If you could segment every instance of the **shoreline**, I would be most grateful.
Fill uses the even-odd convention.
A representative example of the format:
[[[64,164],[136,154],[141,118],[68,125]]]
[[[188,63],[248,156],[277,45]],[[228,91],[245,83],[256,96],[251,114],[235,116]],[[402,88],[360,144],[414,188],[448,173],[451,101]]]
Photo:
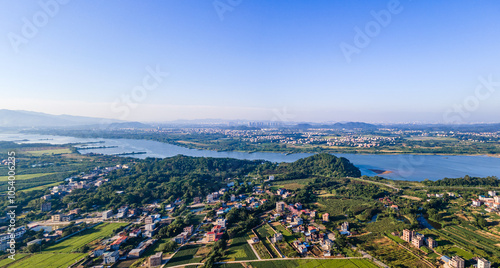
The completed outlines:
[[[299,152],[283,151],[254,150],[214,150],[193,146],[186,146],[187,144],[180,142],[173,142],[171,143],[160,141],[144,139],[117,138],[113,138],[91,137],[87,138],[75,136],[65,136],[50,134],[33,134],[36,135],[57,136],[62,137],[68,137],[86,139],[106,139],[110,140],[117,139],[125,139],[143,141],[153,141],[176,146],[182,147],[187,149],[208,151],[224,153],[224,152],[229,153],[231,152],[246,153],[250,154],[255,153],[272,153],[289,155],[300,154],[310,154],[327,153],[335,155],[338,154],[366,155],[424,155],[447,156],[482,156],[487,157],[500,158],[500,154],[479,153],[475,154],[457,154],[435,153],[402,152],[336,152],[332,152],[328,150],[314,151],[303,151]],[[20,134],[18,133],[1,132],[0,130],[0,134]],[[59,145],[69,145],[71,146],[76,143],[69,143],[65,144],[56,144]],[[41,142],[41,144],[54,144],[52,143],[45,143]],[[22,134],[30,135],[26,133],[19,133]],[[101,143],[104,141],[98,141]],[[48,141],[46,140],[40,140],[43,141]]]

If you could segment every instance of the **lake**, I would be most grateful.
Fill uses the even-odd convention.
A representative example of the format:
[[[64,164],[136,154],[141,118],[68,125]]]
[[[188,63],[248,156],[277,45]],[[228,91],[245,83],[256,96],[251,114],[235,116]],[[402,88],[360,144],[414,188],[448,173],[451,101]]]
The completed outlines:
[[[484,156],[453,156],[431,155],[386,155],[364,154],[334,154],[348,159],[360,169],[363,175],[373,176],[385,170],[385,174],[378,175],[389,179],[412,180],[422,180],[426,179],[435,180],[446,177],[451,178],[462,177],[466,175],[479,177],[494,176],[500,177],[500,158]],[[115,154],[137,152],[145,152],[145,154],[129,155],[129,157],[142,158],[150,157],[163,158],[181,154],[185,156],[231,158],[253,160],[265,160],[273,162],[292,162],[311,155],[306,153],[292,154],[257,152],[253,153],[237,152],[220,152],[204,150],[190,149],[174,145],[153,141],[125,139],[80,138],[60,136],[29,134],[0,134],[0,141],[15,141],[19,143],[48,143],[52,144],[87,143],[89,147],[100,147],[104,146],[113,148],[100,148],[81,150],[81,154],[96,153],[111,155]]]

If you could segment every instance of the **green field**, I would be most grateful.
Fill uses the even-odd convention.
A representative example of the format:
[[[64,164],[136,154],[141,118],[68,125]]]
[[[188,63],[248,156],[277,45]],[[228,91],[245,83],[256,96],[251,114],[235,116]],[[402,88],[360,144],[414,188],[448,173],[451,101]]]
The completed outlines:
[[[462,257],[467,260],[471,259],[476,256],[473,254],[460,248],[456,247],[452,247],[446,250],[447,251],[449,255],[458,255]]]
[[[405,243],[405,241],[399,237],[398,236],[394,236],[388,233],[386,233],[387,238],[388,237],[392,240],[398,243]]]
[[[272,257],[268,252],[267,248],[266,247],[261,241],[253,245],[257,253],[260,257],[262,259],[271,259]]]
[[[377,266],[366,259],[305,259],[300,260],[288,260],[276,261],[254,262],[250,262],[251,266],[255,268],[296,268],[294,267],[311,268],[315,267],[322,268],[377,268]]]
[[[197,250],[203,245],[187,245],[183,247],[171,258],[171,259],[166,265],[165,267],[175,266],[180,265],[192,263],[197,263],[201,262],[202,258],[198,258],[194,257],[196,254]]]
[[[283,234],[283,236],[286,242],[290,243],[297,239],[297,238],[292,235],[287,229],[280,224],[281,225],[278,225],[274,226],[275,229]]]
[[[30,254],[16,254],[14,258],[16,259],[14,260],[7,258],[0,260],[0,267],[4,267],[9,264],[13,262],[18,261],[25,257],[29,255]]]
[[[374,234],[371,234],[358,237],[357,238],[361,243],[360,247],[378,259],[391,267],[412,268],[426,268],[430,266],[428,265],[416,257],[406,250],[400,247],[394,242],[386,236],[378,236]]]
[[[242,260],[253,260],[257,259],[257,258],[254,253],[250,246],[247,242],[250,238],[247,236],[241,236],[243,237],[239,237],[233,238],[229,247],[226,252],[226,257],[224,258],[228,260],[233,260],[237,261]]]
[[[68,253],[73,252],[78,249],[88,244],[93,241],[107,237],[113,234],[115,229],[117,229],[122,226],[126,226],[128,223],[105,223],[96,226],[90,229],[88,229],[79,234],[78,234],[59,243],[50,246],[45,249],[44,252],[54,253],[58,252],[63,253]]]
[[[370,202],[358,199],[348,199],[326,198],[320,198],[318,204],[319,202],[319,210],[322,212],[327,212],[331,215],[343,215],[350,211],[356,215],[366,210],[366,209],[374,207],[374,202]]]
[[[399,230],[400,231],[408,227],[407,226],[407,225],[402,222],[398,221],[398,220],[387,217],[383,217],[383,219],[380,214],[377,220],[377,221],[370,223],[367,224],[365,228],[367,232],[378,233],[385,233],[390,232],[395,230]]]
[[[65,268],[72,264],[76,261],[87,255],[86,253],[43,253],[41,254],[35,254],[17,261],[8,267],[11,268],[25,268],[29,267],[44,268],[58,268],[63,267]]]
[[[51,155],[62,154],[67,154],[71,153],[71,150],[68,148],[65,148],[61,149],[51,149],[47,150],[31,151],[27,151],[25,152],[33,156]]]
[[[57,174],[55,173],[35,173],[37,174],[33,174],[17,175],[15,176],[16,180],[26,180],[30,179],[44,176],[48,175]],[[0,176],[0,182],[3,181],[8,181],[8,176]]]
[[[93,228],[86,230],[80,234],[67,239],[59,243],[50,246],[38,254],[34,254],[17,260],[8,267],[20,268],[29,267],[46,268],[67,267],[83,257],[87,255],[87,253],[71,253],[93,241],[112,235],[115,229],[128,224],[124,223],[107,223],[105,224],[101,224]],[[5,267],[9,262],[3,259],[0,263],[0,267]],[[23,254],[18,254],[16,258],[21,258]]]
[[[44,189],[48,187],[51,187],[56,186],[64,182],[54,182],[56,183],[52,183],[43,185],[30,188],[22,190],[19,191],[24,192],[28,192],[36,190],[40,190]]]

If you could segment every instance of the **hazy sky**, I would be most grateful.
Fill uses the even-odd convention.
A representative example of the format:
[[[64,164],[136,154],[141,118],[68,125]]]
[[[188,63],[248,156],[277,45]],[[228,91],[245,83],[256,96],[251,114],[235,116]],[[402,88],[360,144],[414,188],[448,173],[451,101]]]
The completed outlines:
[[[212,118],[264,120],[400,122],[418,121],[427,122],[500,122],[500,0],[458,1],[363,1],[219,0],[215,1],[175,0],[140,1],[54,0],[28,1],[0,0],[0,94],[0,108],[145,121]]]

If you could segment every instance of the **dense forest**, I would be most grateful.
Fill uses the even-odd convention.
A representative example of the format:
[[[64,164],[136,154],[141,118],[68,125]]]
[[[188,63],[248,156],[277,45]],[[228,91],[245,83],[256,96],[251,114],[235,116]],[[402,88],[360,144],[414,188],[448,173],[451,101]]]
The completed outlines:
[[[462,178],[445,178],[440,180],[434,181],[426,180],[422,183],[427,186],[457,186],[466,187],[481,186],[485,186],[500,187],[500,180],[494,176],[490,176],[485,178],[475,177],[468,176],[468,175]]]
[[[279,165],[278,172],[286,174],[285,178],[292,176],[297,176],[297,178],[289,178],[292,179],[298,179],[301,177],[313,176],[336,177],[360,177],[361,173],[359,169],[352,164],[348,159],[341,157],[339,158],[333,155],[325,153],[321,153],[309,157],[300,159],[292,163],[283,163]]]

